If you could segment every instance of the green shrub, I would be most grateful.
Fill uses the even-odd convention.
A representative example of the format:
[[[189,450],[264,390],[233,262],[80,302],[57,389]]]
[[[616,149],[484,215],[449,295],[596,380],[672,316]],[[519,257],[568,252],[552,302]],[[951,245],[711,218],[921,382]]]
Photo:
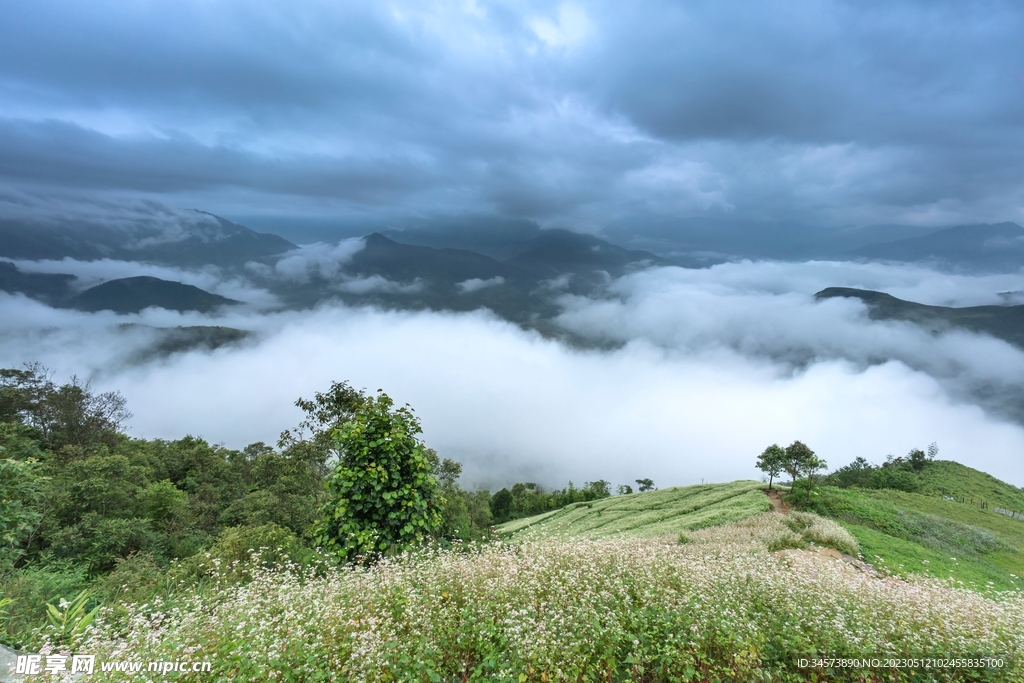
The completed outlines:
[[[12,568],[24,553],[21,546],[43,517],[38,507],[43,481],[38,463],[32,459],[22,461],[3,457],[6,453],[6,449],[0,446],[0,510],[0,572]]]
[[[49,624],[48,634],[54,636],[53,643],[62,648],[74,648],[82,639],[86,630],[98,614],[100,607],[92,600],[88,590],[83,590],[70,599],[60,598],[47,603],[46,607]]]
[[[4,575],[0,589],[0,595],[11,600],[4,630],[0,634],[0,641],[9,646],[22,649],[42,644],[34,630],[46,624],[46,603],[58,600],[63,596],[74,596],[87,587],[87,567],[69,562],[51,561],[46,565],[18,569]]]
[[[323,564],[323,558],[316,552],[303,545],[299,538],[291,531],[273,524],[252,527],[235,527],[225,530],[209,549],[173,566],[170,571],[172,578],[177,581],[195,581],[207,576],[231,583],[249,581],[255,568],[308,567]]]
[[[917,492],[920,488],[920,480],[917,474],[910,470],[898,467],[881,467],[873,471],[868,481],[868,487],[876,489],[889,489],[907,492]]]
[[[169,480],[165,479],[161,481],[151,484],[142,491],[140,495],[145,516],[151,520],[160,523],[166,523],[184,515],[188,508],[188,497],[186,493],[180,490]]]
[[[835,549],[850,555],[858,555],[859,547],[855,538],[845,529],[834,521],[807,512],[793,512],[786,517],[786,524],[795,531],[799,533],[802,540]]]
[[[161,590],[165,581],[165,568],[159,565],[152,554],[139,552],[118,560],[113,570],[108,574],[101,576],[93,583],[92,591],[103,604],[115,604],[119,602],[144,603],[150,602]]]
[[[165,554],[164,537],[153,529],[151,520],[140,518],[103,518],[94,513],[89,513],[76,525],[60,529],[49,538],[53,554],[57,557],[70,559],[86,564],[91,574],[109,571],[115,566],[118,560],[137,552],[147,552],[161,556]]]

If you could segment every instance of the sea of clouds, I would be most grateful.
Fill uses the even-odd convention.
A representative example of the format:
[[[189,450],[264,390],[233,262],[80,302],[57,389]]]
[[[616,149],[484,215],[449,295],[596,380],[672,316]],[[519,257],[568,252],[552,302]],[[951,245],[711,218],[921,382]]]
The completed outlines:
[[[412,405],[423,422],[425,443],[465,465],[464,484],[493,487],[524,479],[552,486],[603,478],[617,484],[648,476],[660,486],[760,477],[753,460],[768,444],[804,440],[834,468],[861,456],[875,462],[938,442],[941,457],[959,461],[1024,486],[1024,426],[1013,406],[1024,380],[1024,351],[1002,341],[960,331],[936,335],[908,323],[871,321],[863,304],[846,298],[816,302],[812,294],[827,286],[864,287],[927,304],[964,306],[1004,302],[1001,293],[1024,290],[1024,274],[953,275],[919,267],[829,262],[741,262],[706,269],[656,268],[613,281],[602,298],[564,297],[558,323],[594,347],[570,346],[522,329],[488,313],[399,312],[329,303],[304,312],[274,309],[272,295],[238,279],[210,284],[215,271],[179,272],[178,277],[250,303],[212,315],[180,314],[152,308],[134,316],[57,310],[28,299],[0,293],[0,367],[40,360],[62,380],[73,374],[91,379],[96,390],[121,390],[134,414],[130,434],[173,439],[190,433],[235,448],[257,440],[271,442],[302,418],[293,402],[342,380]],[[253,331],[248,342],[214,351],[194,351],[140,364],[129,360],[158,337],[149,326],[222,325]],[[112,277],[133,274],[130,265],[107,263]],[[102,277],[100,266],[79,267],[83,276]]]

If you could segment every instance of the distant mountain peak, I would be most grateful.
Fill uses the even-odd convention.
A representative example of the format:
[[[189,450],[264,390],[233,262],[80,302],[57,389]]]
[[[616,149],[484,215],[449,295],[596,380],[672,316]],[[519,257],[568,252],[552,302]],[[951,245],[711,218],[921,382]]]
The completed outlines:
[[[612,244],[595,236],[561,229],[543,230],[526,244],[528,248],[505,263],[532,271],[553,274],[569,272],[602,270],[614,275],[623,274],[633,268],[651,265],[676,265],[650,252],[631,250]]]
[[[181,312],[189,311],[210,312],[222,306],[237,304],[241,302],[207,292],[194,286],[149,276],[137,276],[107,281],[86,290],[71,300],[71,307],[87,311],[111,310],[117,313],[137,313],[148,307],[158,307]]]

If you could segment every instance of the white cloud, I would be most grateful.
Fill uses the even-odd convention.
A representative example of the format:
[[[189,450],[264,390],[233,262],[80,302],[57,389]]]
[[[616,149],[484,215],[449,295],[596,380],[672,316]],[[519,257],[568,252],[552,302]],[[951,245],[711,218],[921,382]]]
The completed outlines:
[[[310,278],[318,276],[329,280],[334,279],[342,273],[343,266],[349,262],[353,256],[365,247],[363,238],[350,238],[334,244],[317,243],[301,246],[294,250],[285,253],[274,265],[275,273],[284,279],[299,282],[308,282]]]
[[[366,294],[372,292],[380,292],[410,294],[419,292],[423,290],[424,284],[422,280],[418,278],[409,283],[401,283],[390,280],[380,275],[373,275],[366,277],[346,280],[337,286],[339,290],[357,294]]]
[[[461,293],[465,293],[474,292],[489,287],[498,286],[504,284],[505,280],[502,276],[498,276],[488,279],[472,278],[456,284]]]

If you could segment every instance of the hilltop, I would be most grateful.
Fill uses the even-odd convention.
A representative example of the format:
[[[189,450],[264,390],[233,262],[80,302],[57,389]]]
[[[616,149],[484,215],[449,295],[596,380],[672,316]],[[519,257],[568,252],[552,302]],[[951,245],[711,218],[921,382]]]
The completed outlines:
[[[1024,490],[1002,481],[991,475],[954,461],[937,460],[930,463],[919,475],[922,488],[920,492],[929,495],[952,496],[970,502],[976,501],[988,503],[990,507],[1000,507],[1024,513]]]
[[[180,312],[189,311],[210,312],[222,306],[240,303],[206,291],[194,286],[147,276],[138,276],[112,280],[102,283],[84,291],[71,300],[71,306],[80,310],[91,311],[111,310],[118,313],[137,313],[148,307],[159,307]]]

